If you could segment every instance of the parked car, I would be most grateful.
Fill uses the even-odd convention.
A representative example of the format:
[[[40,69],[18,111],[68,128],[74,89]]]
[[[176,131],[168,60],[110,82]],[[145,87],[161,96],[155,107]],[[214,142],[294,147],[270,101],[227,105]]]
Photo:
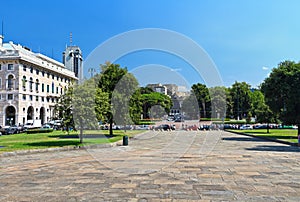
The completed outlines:
[[[173,125],[164,124],[160,125],[154,128],[154,130],[166,130],[164,131],[169,130],[175,130],[176,129],[174,125]]]
[[[18,132],[18,131],[17,127],[15,127],[5,126],[1,128],[0,131],[3,135],[17,134]]]
[[[199,128],[199,130],[210,130],[211,128],[211,126],[209,125],[201,125]]]
[[[49,124],[45,124],[40,128],[47,129],[52,129],[52,125],[51,127]]]
[[[242,125],[240,128],[240,130],[251,130],[254,128],[250,125]]]

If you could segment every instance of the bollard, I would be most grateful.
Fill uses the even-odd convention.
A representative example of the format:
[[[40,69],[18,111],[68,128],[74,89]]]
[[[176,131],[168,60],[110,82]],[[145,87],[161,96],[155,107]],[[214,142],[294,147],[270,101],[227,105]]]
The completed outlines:
[[[123,146],[127,146],[128,144],[128,136],[123,136]]]

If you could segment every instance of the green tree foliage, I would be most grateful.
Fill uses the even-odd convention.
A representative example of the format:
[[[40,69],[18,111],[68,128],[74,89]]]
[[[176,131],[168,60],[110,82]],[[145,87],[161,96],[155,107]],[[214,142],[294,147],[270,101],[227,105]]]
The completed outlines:
[[[226,114],[226,88],[224,87],[217,86],[209,89],[210,96],[211,100],[211,109],[212,117],[215,118],[225,118]]]
[[[193,85],[192,86],[192,92],[195,96],[196,97],[198,102],[198,106],[200,107],[200,116],[204,118],[206,118],[208,117],[208,113],[210,110],[210,97],[208,88],[203,84],[198,83]]]
[[[98,87],[104,92],[108,94],[110,107],[107,111],[105,115],[107,120],[109,124],[110,135],[114,134],[112,128],[114,121],[114,115],[121,124],[124,124],[131,120],[129,114],[138,111],[138,109],[134,109],[135,105],[136,106],[133,102],[129,107],[130,98],[134,93],[138,85],[138,82],[132,74],[129,74],[126,68],[121,68],[120,65],[107,62],[103,65],[100,65],[101,69],[101,73],[97,75],[95,79]]]
[[[265,104],[264,99],[262,102],[258,104],[254,111],[256,115],[256,122],[261,123],[267,123],[267,133],[269,133],[269,123],[271,123],[275,121],[274,115],[269,106]]]
[[[74,120],[73,121],[72,103],[73,87],[70,86],[65,92],[65,93],[61,95],[58,102],[55,106],[55,109],[58,113],[58,118],[62,120],[62,127],[66,129],[69,135],[69,129],[72,128],[75,130],[76,130]]]
[[[182,105],[182,111],[186,117],[190,119],[199,120],[200,116],[199,108],[198,103],[198,101],[195,95],[193,94],[191,94],[183,100]]]
[[[299,100],[300,96],[300,63],[296,63],[292,61],[284,61],[278,65],[278,67],[273,69],[269,77],[265,79],[261,86],[262,92],[264,93],[266,101],[272,111],[279,116],[279,118],[283,123],[288,124],[298,124],[298,134],[300,134],[300,104]]]
[[[251,86],[245,82],[235,82],[230,89],[230,94],[232,99],[233,105],[233,109],[234,117],[238,119],[247,117],[247,116],[251,110],[251,93],[250,88]]]
[[[102,89],[98,88],[96,88],[95,97],[95,108],[96,116],[98,121],[104,122],[106,121],[107,113],[108,113],[110,109],[109,94],[107,92],[103,92]]]
[[[83,130],[86,129],[92,129],[96,127],[98,122],[97,121],[96,109],[95,98],[96,91],[95,84],[93,79],[89,79],[91,80],[84,81],[81,85],[77,84],[74,86],[74,90],[72,96],[72,100],[73,116],[76,127],[80,129],[80,135],[79,133],[80,143],[84,142],[83,141]]]
[[[137,98],[136,100],[137,104],[129,101],[133,98],[132,97],[137,95],[136,92],[138,88],[138,82],[134,76],[130,73],[126,73],[119,81],[116,85],[114,90],[112,94],[112,110],[114,121],[117,125],[123,125],[125,126],[129,124],[133,124],[135,119],[136,114],[133,113],[138,113],[139,109],[138,102]]]
[[[152,93],[141,94],[141,98],[143,113],[143,118],[150,118],[151,116],[150,112],[151,108],[152,107],[156,105],[160,105],[168,115],[172,106],[172,101],[170,97],[166,95],[156,92],[150,92]]]

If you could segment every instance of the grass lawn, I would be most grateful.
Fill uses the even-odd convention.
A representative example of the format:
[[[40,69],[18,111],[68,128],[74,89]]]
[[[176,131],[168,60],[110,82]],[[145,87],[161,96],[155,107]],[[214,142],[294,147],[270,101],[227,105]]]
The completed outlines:
[[[96,130],[92,131],[88,130],[84,131],[84,135],[83,144],[79,144],[78,132],[71,132],[68,136],[68,134],[62,131],[55,131],[48,133],[44,133],[28,134],[24,133],[11,135],[4,135],[0,136],[0,153],[18,150],[40,149],[54,147],[75,146],[93,144],[97,144],[110,143],[115,142],[121,140],[124,135],[132,136],[141,133],[145,131],[126,131],[126,132],[119,130],[115,130],[113,136],[109,136],[109,130]]]
[[[297,130],[291,129],[270,129],[270,133],[267,133],[267,129],[254,129],[252,130],[227,130],[230,131],[239,132],[253,135],[257,136],[261,136],[269,138],[276,139],[289,142],[296,143],[298,142],[297,135]]]

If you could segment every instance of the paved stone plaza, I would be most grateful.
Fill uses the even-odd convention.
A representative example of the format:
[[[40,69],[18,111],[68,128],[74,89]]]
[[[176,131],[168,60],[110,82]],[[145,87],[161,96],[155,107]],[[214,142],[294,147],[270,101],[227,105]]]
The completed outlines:
[[[300,148],[288,146],[264,140],[217,131],[187,132],[188,131],[154,132],[150,131],[137,136],[129,141],[129,146],[120,146],[105,148],[86,149],[67,151],[59,151],[11,156],[1,156],[0,191],[0,201],[300,201]]]

